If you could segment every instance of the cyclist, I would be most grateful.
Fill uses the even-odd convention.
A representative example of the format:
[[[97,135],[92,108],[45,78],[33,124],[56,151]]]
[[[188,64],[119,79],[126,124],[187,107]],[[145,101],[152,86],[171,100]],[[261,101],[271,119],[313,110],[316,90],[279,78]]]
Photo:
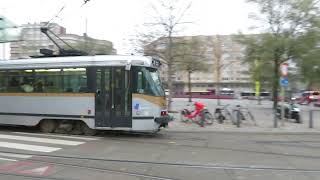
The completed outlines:
[[[188,116],[187,114],[187,118],[191,119],[195,118],[195,117],[200,115],[201,111],[205,109],[205,105],[203,103],[199,102],[195,102],[194,104],[195,108],[194,112],[193,110]],[[204,126],[203,123],[200,123],[201,128],[202,127]]]

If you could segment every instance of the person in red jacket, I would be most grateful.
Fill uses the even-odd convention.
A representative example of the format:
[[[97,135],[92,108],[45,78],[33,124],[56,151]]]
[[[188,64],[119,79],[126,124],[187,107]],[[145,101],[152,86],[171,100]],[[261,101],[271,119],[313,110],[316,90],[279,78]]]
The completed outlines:
[[[198,114],[199,115],[201,111],[205,108],[205,105],[203,103],[199,102],[196,102],[194,103],[195,109],[192,113],[188,115],[188,118],[193,119],[191,118],[195,118]]]

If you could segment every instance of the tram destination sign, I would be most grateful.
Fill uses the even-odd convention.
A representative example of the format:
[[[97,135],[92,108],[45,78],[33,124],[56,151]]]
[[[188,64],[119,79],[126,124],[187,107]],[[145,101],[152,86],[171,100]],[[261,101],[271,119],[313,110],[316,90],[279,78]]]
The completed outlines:
[[[152,57],[152,62],[151,63],[152,67],[158,68],[162,65],[161,64],[160,60],[153,58]]]

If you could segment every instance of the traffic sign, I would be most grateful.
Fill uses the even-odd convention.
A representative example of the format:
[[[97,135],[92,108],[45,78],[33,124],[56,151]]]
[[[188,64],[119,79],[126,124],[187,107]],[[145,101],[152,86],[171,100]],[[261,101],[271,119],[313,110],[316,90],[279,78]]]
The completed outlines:
[[[288,63],[285,63],[281,64],[280,68],[281,74],[281,76],[287,76],[288,74]]]
[[[287,77],[281,77],[280,80],[280,85],[286,87],[288,86],[289,82]]]

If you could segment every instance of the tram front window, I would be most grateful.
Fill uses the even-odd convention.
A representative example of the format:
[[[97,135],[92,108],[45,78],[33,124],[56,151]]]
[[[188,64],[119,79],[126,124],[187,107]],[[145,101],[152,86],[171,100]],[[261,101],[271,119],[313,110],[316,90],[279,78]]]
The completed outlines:
[[[140,67],[136,67],[134,68],[133,69],[133,89],[134,93],[145,94],[155,96],[164,96],[165,94],[163,89],[161,83],[157,69],[151,68]]]

